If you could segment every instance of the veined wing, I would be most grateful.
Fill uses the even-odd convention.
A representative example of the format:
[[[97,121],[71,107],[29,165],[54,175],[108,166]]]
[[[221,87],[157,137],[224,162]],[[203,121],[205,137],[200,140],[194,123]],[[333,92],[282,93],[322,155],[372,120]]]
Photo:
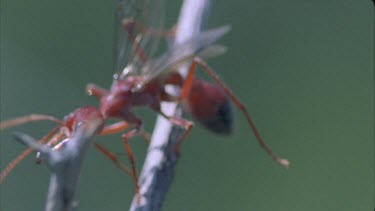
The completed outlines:
[[[115,48],[115,78],[121,77],[125,77],[126,73],[121,73],[130,63],[133,68],[132,74],[140,74],[137,70],[141,69],[141,67],[154,53],[162,36],[164,19],[164,0],[118,0],[117,17],[116,30],[117,28]]]
[[[180,65],[190,61],[196,56],[205,55],[214,55],[223,53],[226,49],[211,44],[213,44],[219,39],[226,33],[230,30],[230,26],[226,25],[226,26],[216,28],[211,30],[205,31],[195,36],[183,43],[175,45],[169,50],[157,59],[148,61],[142,68],[142,72],[143,80],[139,87],[140,89],[145,84],[154,78],[167,73],[176,69]]]

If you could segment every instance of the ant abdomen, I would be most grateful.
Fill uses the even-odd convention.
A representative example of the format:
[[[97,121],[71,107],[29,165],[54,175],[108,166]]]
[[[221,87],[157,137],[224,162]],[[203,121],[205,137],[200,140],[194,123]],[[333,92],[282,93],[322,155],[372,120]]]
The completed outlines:
[[[209,130],[215,133],[223,135],[227,135],[231,134],[233,126],[233,119],[232,108],[229,100],[222,89],[218,86],[208,82],[201,80],[197,78],[194,78],[190,92],[186,99],[183,100],[183,104],[188,113],[189,113],[204,126]]]

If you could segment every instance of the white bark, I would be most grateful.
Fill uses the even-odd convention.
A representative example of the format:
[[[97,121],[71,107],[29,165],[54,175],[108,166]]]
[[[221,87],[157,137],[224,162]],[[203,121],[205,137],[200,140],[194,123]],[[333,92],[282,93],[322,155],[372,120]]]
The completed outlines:
[[[137,202],[137,196],[134,197],[130,210],[135,211],[156,211],[161,209],[166,195],[172,182],[174,173],[178,159],[173,151],[173,147],[180,135],[183,129],[177,127],[173,127],[165,118],[159,116],[157,120],[143,168],[139,177],[140,194],[141,200]],[[176,44],[182,43],[200,32],[202,25],[207,18],[207,16],[210,6],[210,0],[185,0],[183,4],[177,26],[178,30],[175,39]],[[162,103],[162,111],[171,116],[181,116],[182,114],[181,110],[177,107],[175,103]],[[186,74],[188,66],[184,66],[179,70],[184,75]]]

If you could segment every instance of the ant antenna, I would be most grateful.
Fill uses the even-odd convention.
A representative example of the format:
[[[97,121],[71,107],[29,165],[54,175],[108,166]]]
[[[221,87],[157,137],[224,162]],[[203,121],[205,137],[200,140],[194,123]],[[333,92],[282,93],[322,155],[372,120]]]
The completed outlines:
[[[49,115],[37,114],[30,114],[32,115],[28,115],[16,118],[11,119],[1,122],[0,123],[0,130],[2,130],[19,125],[25,124],[31,122],[46,120],[52,121],[62,125],[63,123],[62,121],[54,117]]]

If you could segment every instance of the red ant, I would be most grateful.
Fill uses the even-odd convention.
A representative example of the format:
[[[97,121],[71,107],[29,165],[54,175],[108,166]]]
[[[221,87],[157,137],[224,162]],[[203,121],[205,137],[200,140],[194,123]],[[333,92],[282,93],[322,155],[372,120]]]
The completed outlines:
[[[100,88],[94,85],[88,85],[87,90],[89,94],[100,98],[100,104],[98,109],[88,106],[79,108],[66,116],[63,121],[59,120],[54,117],[45,115],[31,115],[6,121],[0,124],[0,129],[3,129],[33,121],[48,120],[56,122],[60,125],[54,129],[39,141],[42,143],[46,143],[56,149],[63,147],[63,143],[62,139],[70,137],[74,132],[76,125],[84,121],[88,121],[88,115],[94,114],[103,122],[103,126],[98,129],[98,134],[103,135],[119,133],[131,125],[135,127],[122,135],[123,143],[131,164],[131,171],[118,161],[117,156],[110,152],[99,144],[95,144],[96,148],[109,158],[121,169],[126,173],[132,176],[136,185],[136,192],[138,192],[138,177],[135,165],[135,160],[131,148],[127,140],[138,134],[143,136],[148,139],[147,133],[143,131],[142,122],[131,110],[133,107],[142,106],[146,106],[150,108],[163,116],[175,125],[183,127],[185,130],[175,148],[175,152],[179,154],[179,146],[181,142],[189,133],[193,126],[193,123],[187,120],[176,117],[165,115],[160,109],[160,104],[165,101],[182,102],[195,117],[214,131],[224,133],[228,133],[231,122],[230,110],[228,110],[228,100],[223,92],[227,93],[231,98],[236,99],[224,85],[224,92],[218,87],[194,77],[195,68],[197,63],[201,64],[214,79],[218,80],[217,78],[204,62],[197,58],[195,58],[191,66],[187,79],[184,81],[180,74],[174,71],[169,73],[164,76],[152,77],[149,75],[128,75],[114,81],[110,91]],[[201,51],[225,34],[229,29],[227,26],[222,28],[211,30],[203,33],[181,45],[177,46],[163,56],[152,67],[156,71],[149,71],[153,74],[158,71],[167,69],[172,67],[181,61],[185,61]],[[8,166],[2,173],[0,179],[1,183],[12,169],[25,157],[32,152],[28,149],[14,160]],[[175,85],[181,87],[181,94],[179,98],[169,95],[165,90],[165,85]],[[178,52],[182,53],[166,64],[164,59]],[[104,124],[109,119],[120,119],[121,121],[104,127]],[[197,96],[209,100],[203,103],[197,104],[195,100]],[[198,111],[199,108],[207,109],[208,116],[201,115]],[[197,42],[200,43],[191,49],[187,48]],[[195,92],[194,90],[200,89],[204,87],[204,92]],[[218,84],[223,85],[222,81]]]
[[[33,121],[46,120],[56,121],[59,125],[39,141],[43,143],[47,142],[56,149],[61,148],[63,138],[70,137],[76,125],[83,121],[87,121],[87,113],[96,113],[103,122],[103,126],[98,133],[104,135],[121,132],[131,125],[133,129],[123,134],[122,139],[132,167],[131,171],[117,160],[117,156],[107,150],[99,144],[95,144],[96,148],[109,158],[122,170],[133,177],[138,193],[138,178],[133,154],[127,139],[139,134],[148,139],[148,134],[143,130],[142,120],[135,115],[131,109],[138,106],[146,106],[160,114],[172,123],[185,129],[175,147],[175,152],[179,155],[179,146],[194,126],[192,122],[181,118],[165,115],[160,108],[161,102],[180,102],[186,110],[208,129],[218,134],[230,134],[233,120],[229,99],[243,112],[260,146],[277,162],[288,169],[290,161],[278,157],[264,142],[244,105],[240,101],[209,67],[204,61],[195,55],[217,40],[228,31],[230,27],[223,27],[215,30],[208,31],[170,50],[160,58],[149,63],[146,62],[147,58],[141,48],[136,48],[136,52],[145,64],[143,68],[144,75],[132,75],[132,66],[128,66],[118,78],[114,81],[109,91],[92,84],[87,85],[87,93],[100,99],[99,109],[92,107],[82,107],[69,114],[61,121],[51,116],[41,115],[31,115],[3,122],[0,125],[1,129]],[[14,160],[8,166],[1,174],[0,183],[19,162],[32,152],[28,149]],[[173,71],[177,64],[193,59],[186,80],[177,72]],[[202,66],[205,71],[219,86],[206,82],[194,76],[198,64]],[[166,85],[174,85],[181,88],[180,97],[170,96],[165,89]],[[109,119],[121,119],[117,123],[104,127],[104,122]],[[127,31],[131,36],[132,30],[128,28]],[[124,24],[125,28],[131,25]],[[135,38],[131,39],[135,43]]]

